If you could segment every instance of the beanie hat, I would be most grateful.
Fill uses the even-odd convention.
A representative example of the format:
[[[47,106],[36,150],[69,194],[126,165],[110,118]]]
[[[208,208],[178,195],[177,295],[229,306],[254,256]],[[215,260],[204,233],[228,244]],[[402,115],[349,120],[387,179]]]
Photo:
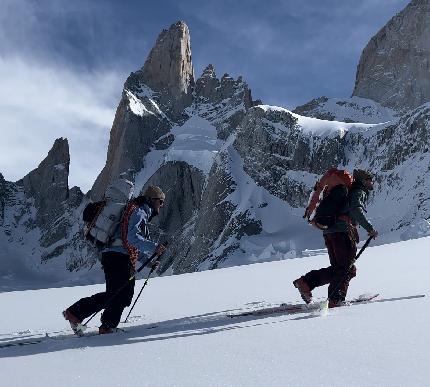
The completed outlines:
[[[159,186],[149,186],[144,193],[143,197],[144,196],[153,199],[158,199],[165,200],[165,195]]]
[[[368,179],[372,179],[374,178],[373,174],[369,171],[358,169],[354,169],[353,174],[353,176],[354,180],[363,182],[364,180]]]

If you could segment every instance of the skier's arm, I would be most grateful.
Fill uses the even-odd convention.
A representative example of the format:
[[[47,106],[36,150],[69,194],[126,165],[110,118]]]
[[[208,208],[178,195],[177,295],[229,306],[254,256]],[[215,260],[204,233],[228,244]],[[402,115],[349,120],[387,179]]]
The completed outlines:
[[[127,237],[128,243],[138,249],[140,253],[140,259],[143,254],[152,254],[156,248],[157,244],[150,240],[145,238],[141,233],[141,222],[147,224],[148,221],[146,213],[142,210],[136,209],[131,215],[129,220],[128,227]]]
[[[374,229],[371,223],[367,219],[364,213],[364,205],[362,196],[359,191],[352,191],[350,198],[350,203],[349,216],[369,233],[373,231]]]

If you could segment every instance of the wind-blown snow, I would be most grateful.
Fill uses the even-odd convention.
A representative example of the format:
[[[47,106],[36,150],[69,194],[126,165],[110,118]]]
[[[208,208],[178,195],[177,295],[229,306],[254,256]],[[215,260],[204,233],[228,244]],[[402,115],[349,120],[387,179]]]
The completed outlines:
[[[362,122],[371,124],[382,123],[394,120],[398,113],[391,109],[383,106],[373,100],[354,96],[350,98],[329,98],[323,97],[316,100],[313,100],[314,106],[305,105],[298,108],[303,110],[303,114],[308,115],[324,117],[328,116],[337,121]]]
[[[136,192],[138,192],[155,172],[164,164],[175,161],[184,161],[200,170],[205,174],[208,175],[212,166],[215,157],[218,153],[224,143],[222,140],[217,139],[217,132],[215,127],[207,120],[197,115],[193,115],[182,125],[178,125],[172,128],[170,133],[174,135],[174,141],[167,150],[153,150],[145,157],[144,166],[135,179],[136,185]]]
[[[317,118],[307,117],[294,113],[284,108],[275,106],[265,105],[259,105],[265,112],[270,110],[287,112],[297,119],[297,123],[303,132],[307,134],[314,134],[322,137],[334,135],[340,135],[340,138],[344,136],[346,132],[352,129],[361,130],[367,130],[375,126],[375,124],[353,123],[348,123],[337,121],[322,120]],[[274,126],[276,124],[270,123]]]
[[[174,127],[171,131],[175,138],[169,149],[167,156],[167,161],[185,161],[189,164],[201,170],[207,175],[213,163],[214,158],[221,148],[223,141],[217,139],[217,132],[215,127],[209,123],[209,121],[197,115],[193,115],[184,125]]]
[[[225,314],[282,302],[300,302],[299,294],[290,282],[307,271],[327,265],[328,259],[326,255],[151,279],[131,315],[136,316],[127,332],[113,335],[47,341],[41,344],[0,349],[0,373],[4,386],[75,386],[79,384],[94,386],[330,386],[428,386],[430,376],[428,348],[430,337],[428,326],[430,311],[428,274],[430,267],[427,253],[430,248],[430,237],[393,244],[368,248],[357,262],[359,276],[352,280],[349,291],[350,298],[368,292],[381,292],[381,302],[330,310],[327,317],[309,313],[251,316],[232,319]],[[0,345],[20,337],[29,337],[39,332],[64,330],[67,326],[60,314],[62,309],[79,298],[101,290],[102,285],[5,293],[0,294],[0,303],[4,311],[0,324]],[[318,288],[314,293],[317,298],[324,299],[327,288]],[[98,315],[90,324],[91,330],[98,325]],[[424,298],[404,298],[424,294]],[[136,291],[144,282],[138,281]]]

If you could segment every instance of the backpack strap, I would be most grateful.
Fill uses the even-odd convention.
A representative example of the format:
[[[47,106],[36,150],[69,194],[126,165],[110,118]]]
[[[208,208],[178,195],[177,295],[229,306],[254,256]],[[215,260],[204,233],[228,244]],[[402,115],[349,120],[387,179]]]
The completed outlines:
[[[103,200],[99,202],[100,204],[95,216],[94,216],[92,220],[88,225],[84,231],[84,236],[87,240],[91,230],[94,226],[100,214],[103,210],[106,204],[106,202],[104,198]]]
[[[135,203],[131,202],[127,206],[123,214],[123,218],[120,226],[121,228],[120,233],[123,245],[128,252],[131,261],[133,266],[137,260],[139,256],[139,251],[136,247],[129,244],[128,239],[128,230],[129,222],[131,215],[139,206]]]

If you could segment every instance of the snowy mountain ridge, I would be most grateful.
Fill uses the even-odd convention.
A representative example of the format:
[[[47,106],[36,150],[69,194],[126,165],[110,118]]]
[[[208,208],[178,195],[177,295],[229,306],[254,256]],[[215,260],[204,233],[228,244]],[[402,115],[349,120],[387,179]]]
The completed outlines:
[[[218,80],[213,66],[209,65],[198,80],[194,80],[188,27],[181,21],[162,32],[143,67],[130,75],[126,81],[111,132],[106,164],[89,193],[84,196],[77,187],[69,189],[67,184],[69,157],[67,140],[59,139],[40,166],[21,181],[13,183],[0,179],[0,257],[8,269],[3,272],[1,285],[4,289],[13,288],[16,263],[34,269],[35,277],[49,275],[55,284],[64,279],[77,283],[100,278],[98,270],[88,270],[98,263],[94,250],[83,241],[81,213],[87,201],[100,199],[109,183],[125,172],[136,184],[135,196],[152,184],[161,186],[167,193],[164,209],[150,227],[155,240],[171,242],[159,269],[159,274],[175,274],[307,255],[306,250],[323,248],[322,236],[301,219],[307,200],[317,179],[330,167],[371,169],[376,175],[376,187],[369,204],[368,215],[380,233],[378,244],[429,235],[429,181],[430,107],[428,103],[402,113],[367,99],[353,97],[349,100],[322,99],[294,111],[252,100],[251,91],[241,77],[235,80],[226,73]],[[359,118],[364,122],[351,122]]]

